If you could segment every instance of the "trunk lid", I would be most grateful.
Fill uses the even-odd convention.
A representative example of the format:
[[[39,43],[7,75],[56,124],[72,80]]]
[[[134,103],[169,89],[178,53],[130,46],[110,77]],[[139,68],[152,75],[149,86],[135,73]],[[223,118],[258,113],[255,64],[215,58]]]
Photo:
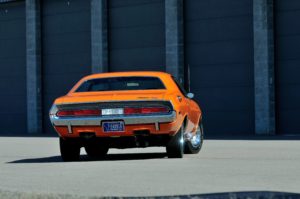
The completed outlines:
[[[167,91],[165,90],[135,90],[133,91],[116,91],[94,92],[85,92],[71,93],[57,100],[56,103],[60,104],[81,103],[86,103],[99,102],[104,101],[102,102],[113,101],[137,101],[160,100],[164,100]]]

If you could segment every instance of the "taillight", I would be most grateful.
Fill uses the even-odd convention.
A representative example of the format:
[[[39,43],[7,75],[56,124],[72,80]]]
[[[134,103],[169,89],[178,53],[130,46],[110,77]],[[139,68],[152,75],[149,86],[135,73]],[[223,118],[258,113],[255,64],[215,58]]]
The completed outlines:
[[[134,114],[140,114],[141,113],[141,109],[139,108],[126,108],[125,107],[124,112],[125,115]]]
[[[149,107],[145,108],[141,108],[141,113],[144,114],[159,113],[167,113],[170,111],[165,107],[156,107],[150,108],[152,107],[148,108]]]
[[[169,111],[169,109],[165,107],[144,107],[140,108],[126,108],[124,109],[124,113],[125,115],[136,114],[145,114],[162,113],[168,113]]]
[[[63,111],[59,111],[55,114],[60,117],[75,116],[96,116],[101,114],[101,111],[99,110],[61,110]]]

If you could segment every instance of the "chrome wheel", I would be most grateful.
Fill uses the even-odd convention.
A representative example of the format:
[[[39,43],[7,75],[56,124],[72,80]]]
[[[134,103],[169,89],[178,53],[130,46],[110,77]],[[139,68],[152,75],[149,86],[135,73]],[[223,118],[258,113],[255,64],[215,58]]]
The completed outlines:
[[[198,126],[197,129],[196,134],[192,135],[192,138],[191,136],[190,141],[193,147],[198,147],[201,142],[201,134],[203,134],[203,130],[202,126]]]
[[[187,154],[194,154],[198,153],[201,149],[203,142],[203,128],[202,124],[199,124],[195,133],[194,135],[192,132],[190,132],[186,133],[185,139],[185,143],[184,148],[185,148],[184,152]]]

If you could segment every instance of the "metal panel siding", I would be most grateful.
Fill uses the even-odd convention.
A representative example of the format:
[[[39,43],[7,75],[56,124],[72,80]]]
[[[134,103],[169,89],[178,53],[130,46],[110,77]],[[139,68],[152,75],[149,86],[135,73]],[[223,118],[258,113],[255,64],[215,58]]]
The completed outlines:
[[[11,134],[17,134],[26,133],[27,129],[26,118],[26,56],[25,20],[25,2],[19,2],[17,3],[10,3],[0,4],[0,64],[1,68],[0,81],[0,88],[1,92],[0,96],[1,100],[0,107],[0,133]]]
[[[109,71],[125,71],[144,70],[165,71],[165,48],[164,1],[162,0],[132,0],[128,1],[120,0],[110,0],[109,3],[109,56]]]
[[[300,18],[300,0],[290,0],[282,1],[276,0],[275,5],[276,26],[275,28],[276,36],[275,40],[276,58],[276,75],[277,79],[276,83],[277,99],[276,98],[277,106],[277,132],[283,134],[300,134],[300,124],[299,120],[300,104],[300,80],[299,76],[300,72],[300,27],[297,22]]]
[[[190,65],[191,83],[191,91],[195,93],[196,99],[200,104],[204,113],[204,123],[207,135],[242,135],[254,133],[254,92],[253,69],[253,41],[252,0],[229,0],[225,1],[221,0],[185,0],[185,47],[186,51],[185,60],[186,65]]]
[[[48,111],[55,98],[66,94],[80,78],[91,73],[91,54],[90,9],[90,1],[82,0],[63,1],[57,0],[47,0],[42,2],[42,51],[43,73],[43,100],[44,122],[44,129],[46,133],[53,132],[48,115]]]

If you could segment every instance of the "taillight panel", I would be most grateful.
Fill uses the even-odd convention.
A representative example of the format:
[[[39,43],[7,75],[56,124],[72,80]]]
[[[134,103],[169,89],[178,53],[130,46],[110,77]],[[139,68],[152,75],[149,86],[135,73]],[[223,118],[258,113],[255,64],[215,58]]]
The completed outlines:
[[[100,102],[90,103],[62,104],[56,105],[52,108],[50,112],[53,116],[62,117],[70,117],[91,116],[95,117],[100,116],[106,117],[104,116],[112,116],[116,115],[121,116],[138,115],[169,114],[174,109],[170,101],[122,101],[120,102]]]
[[[105,114],[102,116],[115,115],[139,115],[158,114],[165,114],[170,112],[170,109],[167,107],[126,107],[124,108],[117,108],[119,109],[123,109],[123,111],[118,111],[118,113],[115,111],[107,111],[110,109],[102,109],[107,113],[111,112],[111,114]],[[98,109],[94,109],[96,110],[59,110],[56,114],[56,116],[61,117],[67,117],[86,116],[101,116],[102,114],[102,110]],[[116,109],[111,109],[114,110]]]

